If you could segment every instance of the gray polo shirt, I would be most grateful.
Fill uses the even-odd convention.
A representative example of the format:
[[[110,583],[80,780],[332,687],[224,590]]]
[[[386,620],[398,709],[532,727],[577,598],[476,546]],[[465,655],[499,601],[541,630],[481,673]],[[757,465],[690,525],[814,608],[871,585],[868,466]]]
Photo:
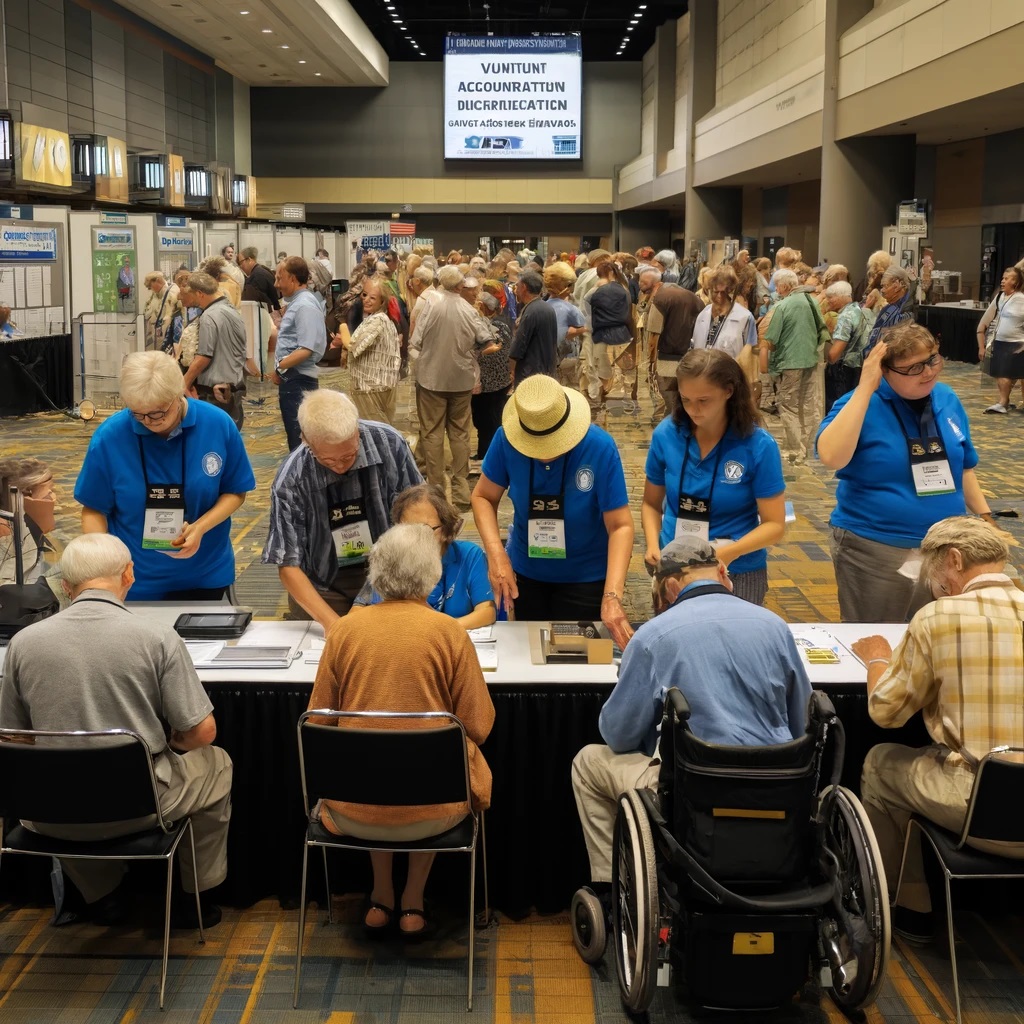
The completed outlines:
[[[212,363],[197,378],[197,383],[210,387],[219,384],[241,384],[243,380],[247,343],[243,318],[226,298],[222,297],[208,306],[199,319],[199,333],[198,354],[212,359]]]
[[[95,731],[116,728],[129,728],[142,736],[154,757],[167,750],[169,729],[185,733],[204,721],[213,708],[201,685],[184,644],[172,629],[149,621],[129,611],[114,595],[102,590],[87,590],[62,612],[23,629],[13,637],[8,648],[0,691],[0,728]],[[170,769],[162,760],[155,765],[158,778],[168,782]]]

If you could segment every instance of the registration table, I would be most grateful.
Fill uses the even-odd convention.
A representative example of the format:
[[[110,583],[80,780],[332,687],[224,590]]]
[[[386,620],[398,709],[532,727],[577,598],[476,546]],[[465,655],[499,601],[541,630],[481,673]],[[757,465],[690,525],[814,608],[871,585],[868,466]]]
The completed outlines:
[[[562,909],[590,873],[570,782],[571,759],[586,743],[599,742],[598,713],[617,679],[617,665],[536,665],[531,662],[528,623],[499,623],[493,627],[497,656],[497,669],[485,673],[496,711],[495,726],[482,749],[494,776],[492,807],[486,819],[491,904],[515,917],[534,907],[545,913]],[[229,873],[222,899],[241,906],[274,895],[285,901],[295,898],[299,889],[304,821],[298,768],[296,722],[309,703],[322,631],[314,623],[254,622],[240,643],[247,645],[285,645],[297,648],[298,656],[286,670],[197,668],[213,703],[218,727],[217,743],[226,749],[234,762],[233,808],[229,845]],[[834,651],[828,664],[807,660],[811,683],[829,693],[848,732],[844,782],[856,789],[865,753],[874,743],[891,740],[920,745],[928,741],[921,726],[897,731],[877,729],[867,717],[863,666],[848,649],[857,638],[881,632],[895,645],[904,631],[904,625],[795,625],[790,626],[800,648]],[[368,864],[352,855],[331,872],[335,891],[357,891],[369,885]],[[438,858],[431,881],[446,891],[461,892],[461,857]],[[133,605],[133,610],[172,624],[181,611],[225,610],[225,606],[163,605]],[[315,897],[319,876],[313,871],[310,890]]]

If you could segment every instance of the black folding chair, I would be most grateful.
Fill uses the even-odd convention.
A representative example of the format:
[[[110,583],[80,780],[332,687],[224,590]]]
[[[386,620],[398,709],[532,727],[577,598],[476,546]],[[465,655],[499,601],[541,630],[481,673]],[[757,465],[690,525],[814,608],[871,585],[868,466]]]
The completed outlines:
[[[293,1006],[298,1006],[305,921],[308,855],[310,847],[322,848],[329,922],[333,923],[327,862],[327,848],[410,853],[465,853],[469,855],[468,982],[467,1009],[472,1010],[475,933],[474,925],[477,836],[480,832],[484,864],[484,901],[489,915],[483,814],[474,812],[443,834],[412,841],[376,841],[336,835],[323,827],[314,811],[320,799],[356,804],[390,806],[417,806],[456,803],[472,806],[466,733],[460,719],[446,712],[404,713],[309,710],[298,721],[298,739],[304,806],[308,822],[304,841]],[[343,720],[406,719],[412,727],[387,729],[320,725],[306,721],[311,717],[327,717]],[[430,727],[415,727],[426,722]]]
[[[983,852],[967,845],[971,839],[995,842],[1024,843],[1024,819],[1016,809],[1024,786],[1024,761],[1007,759],[1006,754],[1024,755],[1024,748],[1001,747],[984,756],[979,763],[963,827],[959,836],[916,814],[910,819],[896,893],[902,883],[907,850],[913,830],[918,829],[934,850],[944,875],[951,965],[957,1024],[962,1021],[954,932],[951,880],[1010,879],[1024,878],[1024,860]]]
[[[139,860],[164,860],[167,868],[163,951],[159,1004],[163,1010],[168,961],[173,860],[179,843],[187,833],[191,848],[200,942],[205,942],[199,900],[194,841],[190,818],[175,822],[166,821],[161,812],[149,747],[138,733],[123,729],[94,732],[39,731],[0,729],[0,855],[13,854],[65,859],[134,861]],[[155,827],[116,838],[97,841],[58,839],[36,833],[22,825],[20,820],[65,826],[127,821],[155,817]]]

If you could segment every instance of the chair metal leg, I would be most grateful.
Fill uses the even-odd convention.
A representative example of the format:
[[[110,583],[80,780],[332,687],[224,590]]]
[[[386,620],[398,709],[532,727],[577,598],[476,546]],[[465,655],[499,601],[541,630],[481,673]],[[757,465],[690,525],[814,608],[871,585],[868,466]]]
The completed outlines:
[[[332,903],[328,869],[327,846],[322,846],[324,870],[325,890],[326,896],[325,896],[328,915],[328,924],[333,925],[333,908]]]
[[[187,822],[193,870],[193,877],[194,889],[200,944],[205,944],[205,935],[203,923],[203,917],[200,896],[198,881],[198,872],[195,853],[194,834],[190,818]]]
[[[489,900],[489,891],[486,836],[485,821],[485,812],[480,812],[480,839],[484,889],[485,914],[484,919],[488,926],[491,922],[491,912]]]
[[[475,848],[470,854],[469,907],[468,936],[469,949],[468,954],[468,984],[467,1011],[472,1011],[473,995],[473,977],[475,942],[475,894],[476,872],[476,852]]]
[[[951,894],[951,877],[943,864],[944,872],[947,915],[947,923],[949,935],[949,944],[952,979],[955,1000],[956,1018],[956,1024],[962,1024],[961,1007],[955,945],[955,940]]]
[[[298,1007],[301,973],[301,964],[304,934],[308,857],[308,844],[304,841],[303,848],[303,857],[298,924],[298,932],[296,952],[295,977],[293,996],[293,1009]]]
[[[171,912],[173,863],[173,856],[167,858],[167,873],[165,903],[164,939],[159,1000],[159,1007],[162,1012],[164,1008],[165,990],[168,966]]]

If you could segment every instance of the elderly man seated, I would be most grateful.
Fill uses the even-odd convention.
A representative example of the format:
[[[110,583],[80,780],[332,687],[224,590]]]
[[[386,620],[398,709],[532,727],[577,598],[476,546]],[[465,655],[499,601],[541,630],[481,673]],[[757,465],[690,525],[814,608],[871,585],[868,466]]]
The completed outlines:
[[[936,601],[917,611],[895,653],[880,635],[863,638],[852,649],[867,665],[868,710],[873,722],[884,728],[899,728],[919,709],[934,745],[918,749],[887,743],[872,747],[862,768],[862,799],[876,835],[891,894],[897,903],[893,927],[910,940],[929,941],[932,933],[931,900],[923,871],[919,832],[906,853],[901,891],[895,892],[910,815],[917,813],[956,833],[962,829],[979,759],[1001,745],[1024,747],[1024,652],[1021,641],[1024,624],[1024,596],[1004,571],[1009,549],[1002,535],[981,519],[951,516],[930,527],[921,544],[920,578],[929,580]],[[1024,857],[1024,847],[999,845],[990,851],[1006,856]]]
[[[669,689],[678,686],[690,704],[692,733],[706,742],[739,746],[780,744],[804,735],[811,687],[789,628],[773,612],[733,597],[728,572],[709,543],[694,535],[671,541],[662,551],[652,586],[656,618],[642,625],[630,640],[622,659],[618,682],[602,710],[598,726],[607,745],[591,744],[581,750],[572,763],[572,782],[589,855],[594,890],[600,897],[610,890],[613,830],[619,794],[630,788],[656,788],[660,764],[656,754],[664,699]]]
[[[212,746],[217,731],[211,704],[200,683],[185,645],[173,630],[128,611],[123,601],[134,580],[134,567],[128,547],[113,535],[94,533],[70,541],[60,561],[64,588],[73,603],[59,614],[26,627],[10,641],[0,693],[0,729],[99,731],[118,728],[135,730],[150,747],[163,815],[174,822],[190,815],[195,839],[195,858],[201,894],[224,881],[227,867],[227,837],[231,806],[232,763],[225,750]],[[95,920],[112,924],[124,909],[116,892],[124,867],[115,861],[62,860],[63,871],[75,882]],[[42,834],[87,841],[124,836],[153,826],[153,821],[137,820],[96,825],[57,826],[35,822],[27,826]],[[178,851],[181,883],[187,892],[194,887],[191,845],[183,842]],[[195,926],[195,901],[179,897],[173,914],[178,926]],[[220,909],[203,901],[203,926],[211,927],[221,920]]]

